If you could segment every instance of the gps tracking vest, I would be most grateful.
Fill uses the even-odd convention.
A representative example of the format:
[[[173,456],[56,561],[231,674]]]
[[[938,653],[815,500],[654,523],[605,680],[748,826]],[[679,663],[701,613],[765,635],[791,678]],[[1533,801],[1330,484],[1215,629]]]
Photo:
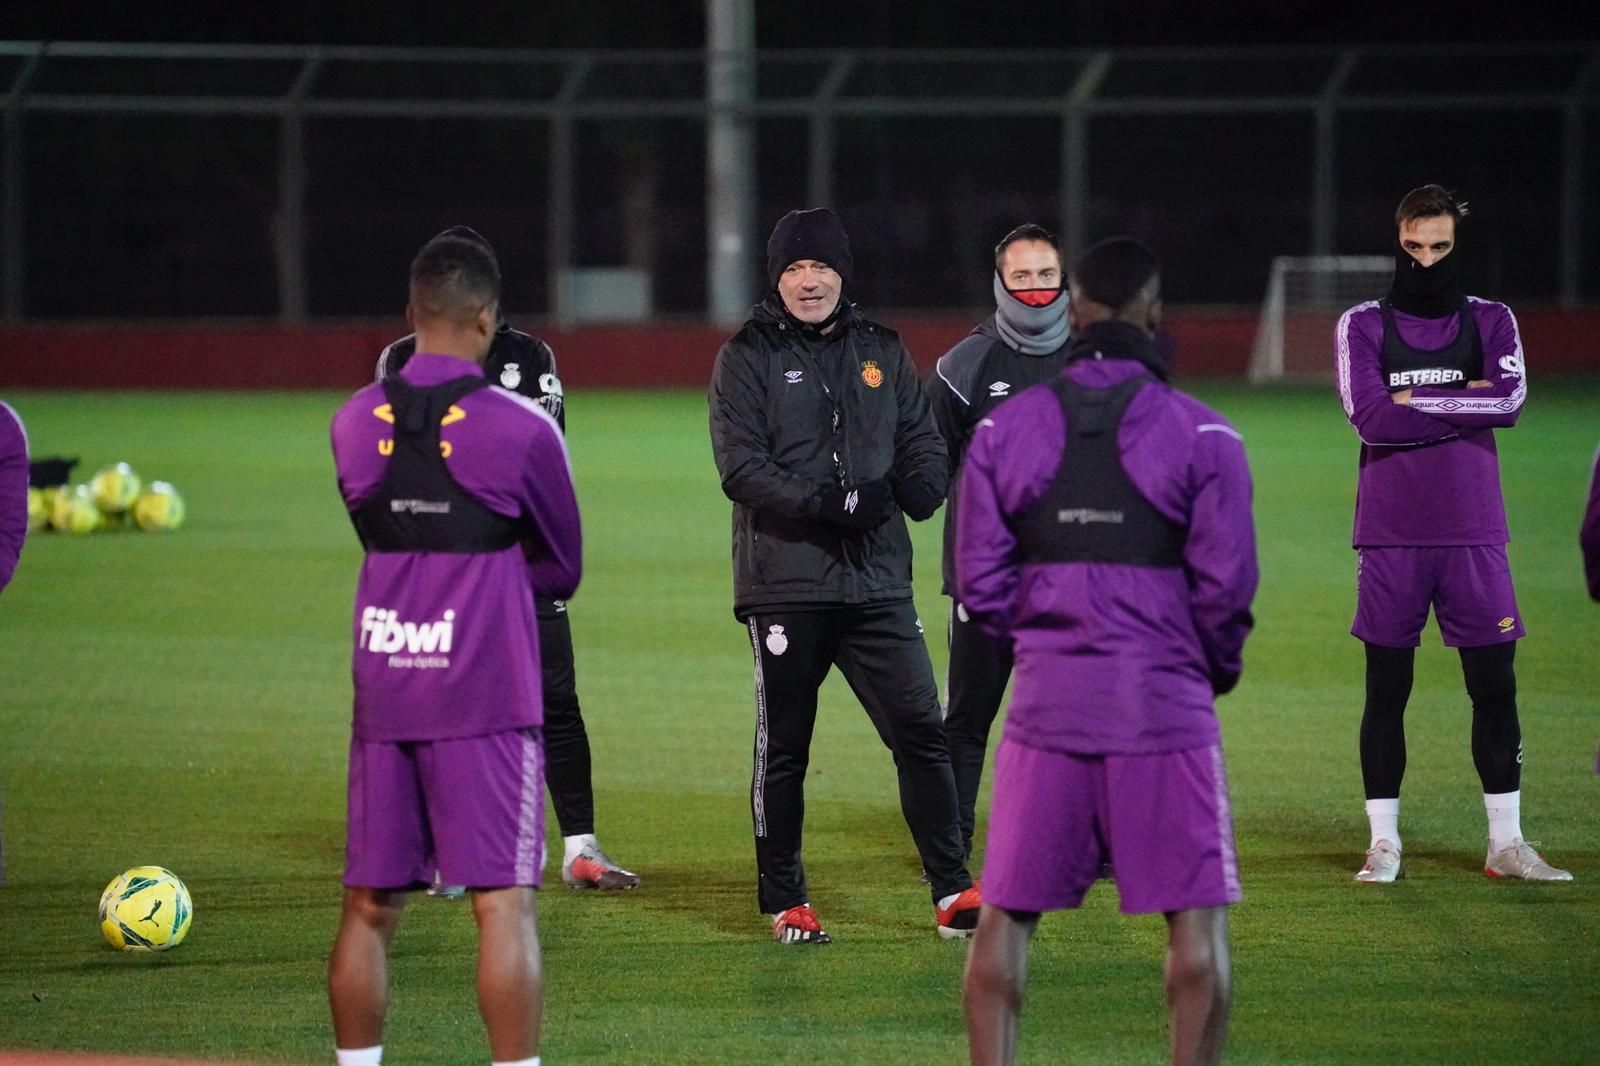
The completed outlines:
[[[415,388],[396,376],[382,382],[393,417],[393,445],[380,490],[351,516],[364,548],[369,552],[493,553],[512,547],[523,538],[518,522],[494,512],[462,490],[445,465],[441,440],[441,424],[459,399],[489,385],[482,377],[469,376],[428,388]]]
[[[1118,442],[1118,429],[1132,399],[1151,379],[1139,376],[1105,390],[1084,389],[1063,376],[1051,384],[1065,417],[1068,434],[1062,462],[1044,496],[1020,515],[1016,531],[1023,562],[1033,564],[1080,562],[1113,563],[1150,567],[1181,567],[1187,528],[1169,520],[1139,493],[1123,467]]]
[[[1463,300],[1457,312],[1459,326],[1455,338],[1442,349],[1423,351],[1410,347],[1400,336],[1389,299],[1379,303],[1383,320],[1383,334],[1379,358],[1386,388],[1391,393],[1422,386],[1464,388],[1469,381],[1483,379],[1483,354],[1480,336],[1468,302]]]

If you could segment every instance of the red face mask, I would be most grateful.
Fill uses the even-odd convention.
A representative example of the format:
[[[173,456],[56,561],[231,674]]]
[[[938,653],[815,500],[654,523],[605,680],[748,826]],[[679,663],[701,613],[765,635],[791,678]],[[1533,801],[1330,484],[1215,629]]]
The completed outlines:
[[[1048,306],[1061,296],[1065,290],[1061,288],[1006,290],[1020,302],[1028,306],[1038,308]]]

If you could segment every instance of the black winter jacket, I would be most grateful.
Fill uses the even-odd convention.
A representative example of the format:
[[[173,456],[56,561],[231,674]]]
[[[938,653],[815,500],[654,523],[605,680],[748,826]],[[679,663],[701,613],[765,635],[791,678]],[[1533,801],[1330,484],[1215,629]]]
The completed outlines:
[[[942,589],[948,595],[955,586],[955,518],[961,465],[966,449],[980,422],[1007,399],[1038,383],[1054,379],[1067,364],[1070,342],[1051,353],[1030,356],[1005,343],[991,315],[939,360],[926,388],[937,425],[948,447],[952,481],[944,523]]]
[[[946,452],[913,362],[897,334],[847,308],[828,337],[796,325],[775,292],[754,308],[750,319],[718,351],[709,392],[711,439],[724,493],[733,501],[734,614],[742,619],[758,609],[861,604],[911,599],[911,543],[903,516],[926,520],[942,502],[949,481]],[[852,532],[817,518],[823,490],[892,477],[897,505],[885,523],[868,532]]]

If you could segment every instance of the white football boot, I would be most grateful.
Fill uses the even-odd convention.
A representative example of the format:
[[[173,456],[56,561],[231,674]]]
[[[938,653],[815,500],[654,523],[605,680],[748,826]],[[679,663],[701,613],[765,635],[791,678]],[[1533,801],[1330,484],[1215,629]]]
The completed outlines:
[[[1386,839],[1380,839],[1367,851],[1365,864],[1354,876],[1354,881],[1368,883],[1389,883],[1404,876],[1404,871],[1401,852],[1394,843]]]
[[[1491,878],[1516,878],[1538,881],[1570,881],[1574,878],[1569,871],[1552,867],[1531,844],[1518,837],[1508,846],[1498,851],[1490,851],[1485,859],[1484,874]]]

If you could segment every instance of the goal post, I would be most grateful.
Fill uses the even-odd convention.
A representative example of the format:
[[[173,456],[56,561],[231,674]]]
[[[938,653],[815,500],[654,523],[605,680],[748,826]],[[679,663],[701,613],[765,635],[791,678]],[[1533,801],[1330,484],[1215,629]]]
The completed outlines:
[[[1334,332],[1340,315],[1353,305],[1385,295],[1392,280],[1394,267],[1392,256],[1281,256],[1273,258],[1249,369],[1251,383],[1286,381],[1313,382],[1332,380]]]

